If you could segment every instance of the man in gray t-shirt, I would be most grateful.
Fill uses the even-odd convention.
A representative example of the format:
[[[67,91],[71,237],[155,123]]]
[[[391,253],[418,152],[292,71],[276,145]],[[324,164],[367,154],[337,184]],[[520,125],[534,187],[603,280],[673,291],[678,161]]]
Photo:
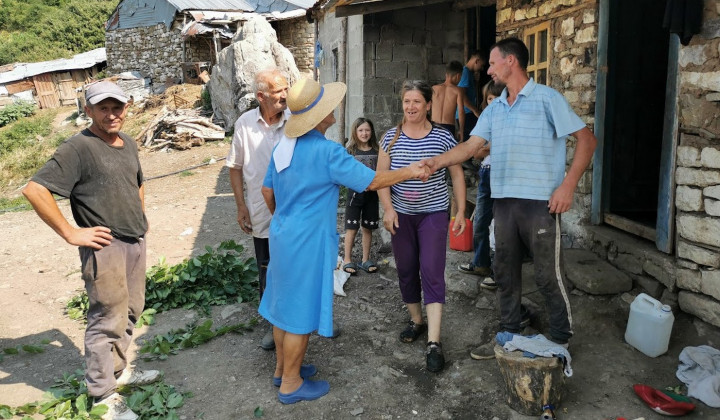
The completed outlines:
[[[143,311],[145,300],[146,245],[144,239],[148,226],[144,211],[144,184],[136,143],[121,131],[127,111],[128,99],[124,92],[114,83],[104,81],[90,85],[87,90],[85,111],[92,120],[91,126],[62,143],[52,157],[32,178],[23,192],[41,219],[70,244],[79,247],[82,267],[82,274],[89,300],[85,338],[86,379],[89,395],[95,399],[95,403],[108,405],[108,411],[102,419],[136,419],[137,415],[125,405],[123,398],[116,391],[117,386],[146,384],[158,380],[159,372],[134,370],[127,366],[127,350],[131,340],[135,322]],[[53,197],[53,193],[70,199],[70,206],[77,227],[72,226],[61,212]]]

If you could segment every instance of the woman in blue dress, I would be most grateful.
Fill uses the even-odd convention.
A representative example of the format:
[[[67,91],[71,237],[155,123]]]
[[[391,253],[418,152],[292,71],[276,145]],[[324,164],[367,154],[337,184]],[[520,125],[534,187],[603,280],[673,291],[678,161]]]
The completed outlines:
[[[324,138],[325,131],[335,122],[333,112],[345,94],[346,86],[339,82],[320,85],[312,80],[302,79],[289,89],[286,102],[292,114],[285,126],[285,135],[274,151],[263,186],[263,194],[273,216],[270,228],[269,242],[271,258],[267,274],[267,287],[261,301],[259,311],[261,315],[273,324],[277,359],[273,382],[280,387],[278,395],[280,401],[287,404],[320,398],[329,391],[329,382],[306,379],[318,372],[314,365],[301,365],[307,349],[309,334],[317,330],[321,336],[333,336],[333,270],[337,263],[338,241],[337,224],[337,206],[340,184],[357,191],[377,190],[406,180],[425,176],[427,170],[416,162],[401,169],[375,172],[358,161],[339,144]],[[303,269],[299,270],[294,262],[301,262]]]

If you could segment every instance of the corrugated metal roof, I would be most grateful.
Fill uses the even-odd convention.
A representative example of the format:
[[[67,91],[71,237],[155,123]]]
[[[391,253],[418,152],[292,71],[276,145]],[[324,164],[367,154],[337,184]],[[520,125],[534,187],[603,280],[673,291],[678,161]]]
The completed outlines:
[[[312,1],[308,0],[166,0],[171,4],[179,11],[190,10],[240,10],[258,13],[264,13],[283,12],[301,8],[305,9],[312,6]]]
[[[124,29],[151,26],[162,22],[169,28],[178,12],[197,10],[208,11],[253,12],[267,17],[273,20],[279,20],[302,16],[307,8],[313,5],[314,0],[158,0],[154,1],[146,0],[123,0],[118,5],[115,11],[107,23],[106,30]]]
[[[0,73],[0,84],[8,83],[41,74],[46,73],[67,70],[90,68],[99,63],[106,61],[106,48],[99,48],[84,53],[78,54],[71,58],[67,59],[60,59],[49,61],[33,63],[17,63],[12,71]]]

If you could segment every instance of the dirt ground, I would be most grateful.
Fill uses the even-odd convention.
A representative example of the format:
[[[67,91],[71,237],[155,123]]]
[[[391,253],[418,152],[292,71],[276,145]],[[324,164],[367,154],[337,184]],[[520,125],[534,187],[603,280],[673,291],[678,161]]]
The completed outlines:
[[[372,255],[383,262],[379,274],[353,276],[344,287],[348,297],[335,297],[336,319],[342,327],[342,335],[335,340],[312,335],[306,360],[318,366],[318,378],[330,381],[331,392],[320,400],[284,406],[276,398],[277,389],[270,383],[275,355],[258,347],[267,323],[245,335],[229,334],[159,362],[136,361],[140,367],[162,369],[167,383],[194,394],[179,411],[182,419],[248,419],[257,407],[263,408],[264,418],[277,419],[535,419],[540,416],[523,416],[507,407],[503,380],[496,360],[476,361],[469,357],[470,350],[495,334],[499,319],[493,292],[449,294],[443,321],[443,346],[447,361],[445,370],[438,374],[427,372],[424,361],[424,339],[406,345],[397,338],[408,317],[400,298],[395,270],[387,264],[390,254],[379,254],[376,246]],[[65,303],[82,289],[77,250],[65,243],[31,211],[0,214],[0,349],[25,344],[38,344],[43,338],[54,341],[43,354],[8,355],[0,365],[0,403],[15,406],[40,399],[42,392],[64,373],[83,367],[83,325],[62,315]],[[720,330],[684,314],[677,313],[669,353],[653,359],[625,344],[623,337],[630,305],[619,296],[591,296],[573,291],[570,297],[574,313],[576,335],[571,342],[574,375],[566,381],[564,396],[555,414],[561,419],[661,418],[636,398],[631,386],[639,382],[658,388],[680,385],[675,376],[680,351],[686,346],[706,344],[720,348]],[[246,247],[247,257],[252,256],[252,240],[237,227],[235,207],[223,159],[229,146],[223,143],[168,153],[141,153],[147,178],[172,173],[215,158],[217,162],[191,170],[192,175],[174,175],[151,179],[146,184],[146,204],[151,230],[148,236],[148,267],[164,255],[171,264],[204,251],[204,247],[232,238]],[[157,315],[156,324],[136,331],[137,339],[147,338],[187,324],[199,316],[194,311],[174,310]],[[245,304],[214,308],[214,326],[244,322],[256,313],[255,306]],[[469,281],[468,276],[454,270],[458,263],[468,261],[470,253],[447,251],[447,283]],[[531,327],[546,332],[547,322],[541,297],[530,283],[525,287],[525,296],[539,305]],[[698,402],[696,410],[685,418],[720,418],[720,411]],[[60,204],[65,215],[71,214],[66,201]],[[301,262],[287,261],[302,270]]]

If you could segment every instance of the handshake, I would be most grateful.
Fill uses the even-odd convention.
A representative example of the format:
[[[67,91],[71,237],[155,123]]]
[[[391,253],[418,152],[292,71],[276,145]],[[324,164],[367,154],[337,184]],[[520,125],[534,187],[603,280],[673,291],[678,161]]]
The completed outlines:
[[[434,158],[429,158],[411,164],[407,166],[411,171],[411,179],[418,179],[422,181],[422,182],[426,182],[429,178],[438,168]]]

